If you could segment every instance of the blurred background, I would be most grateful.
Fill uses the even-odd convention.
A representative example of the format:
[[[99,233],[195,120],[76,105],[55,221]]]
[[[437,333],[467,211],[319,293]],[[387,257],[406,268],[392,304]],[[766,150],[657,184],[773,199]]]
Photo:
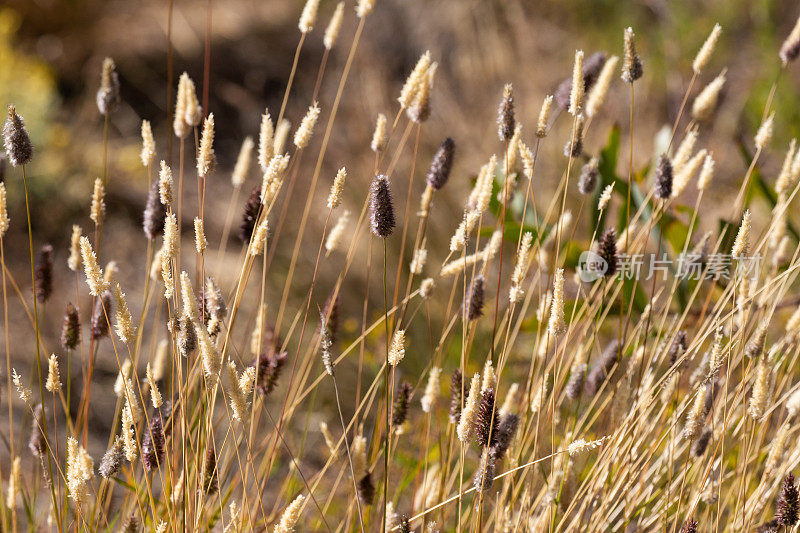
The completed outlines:
[[[291,317],[306,294],[327,209],[323,205],[335,170],[346,165],[350,175],[343,203],[357,215],[375,162],[369,144],[378,112],[394,117],[399,89],[421,53],[428,49],[439,64],[430,118],[421,129],[416,165],[409,145],[399,159],[392,179],[403,192],[414,169],[415,204],[430,158],[446,135],[456,139],[457,157],[450,183],[437,200],[429,231],[429,265],[440,264],[474,176],[489,156],[502,150],[496,137],[495,114],[504,83],[513,83],[524,140],[531,142],[542,100],[570,75],[575,49],[621,55],[623,28],[633,26],[646,72],[635,92],[635,170],[647,166],[673,122],[692,74],[692,59],[716,22],[725,30],[709,65],[694,87],[693,97],[724,68],[728,68],[725,99],[715,121],[701,131],[700,145],[714,152],[718,175],[701,208],[713,228],[717,201],[736,190],[748,165],[737,146],[741,140],[750,150],[767,95],[779,71],[777,51],[797,18],[797,2],[770,0],[538,0],[378,0],[359,44],[324,161],[311,224],[306,234],[290,299]],[[157,1],[55,0],[5,0],[0,8],[0,103],[14,103],[29,126],[36,152],[30,171],[35,249],[49,242],[56,249],[55,295],[43,311],[43,343],[56,352],[63,308],[75,295],[75,278],[66,265],[72,223],[90,228],[89,207],[93,181],[102,171],[103,120],[94,103],[104,56],[114,57],[120,77],[123,104],[111,117],[109,132],[107,218],[101,264],[115,259],[135,317],[141,311],[146,241],[140,229],[148,178],[139,160],[141,119],[152,121],[159,159],[177,166],[178,148],[171,135],[168,95],[174,94],[178,74],[188,71],[216,118],[217,170],[207,183],[206,230],[212,250],[217,248],[231,200],[230,174],[244,136],[256,137],[264,108],[277,115],[300,34],[296,26],[304,3],[296,0]],[[356,27],[352,0],[348,0],[343,30],[330,58],[320,87],[321,120],[297,178],[294,195],[278,203],[287,213],[268,278],[268,300],[280,294],[323,132]],[[296,127],[310,103],[324,49],[321,36],[337,2],[322,0],[317,26],[304,43],[286,115]],[[771,180],[776,176],[790,138],[798,136],[800,108],[797,104],[798,68],[783,73],[772,107],[778,111],[773,148],[760,159],[761,172]],[[17,169],[6,169],[12,225],[6,240],[6,263],[28,301],[30,286],[23,198]],[[619,125],[626,154],[630,89],[617,80],[585,139],[586,156],[595,155],[605,144],[612,126]],[[570,125],[561,119],[543,144],[536,166],[536,194],[545,204],[566,166],[562,151]],[[342,291],[346,335],[358,334],[366,271],[362,260],[356,262]],[[15,294],[9,308],[11,328],[22,327],[27,334],[11,336],[12,361],[20,368],[31,369],[30,325]],[[207,267],[223,287],[230,287],[238,271],[239,245],[233,231],[226,256],[212,257]],[[97,386],[110,392],[118,367],[107,342],[98,357]],[[321,306],[344,260],[338,256],[321,271],[318,294]],[[247,192],[261,180],[254,168],[232,214],[237,224]],[[108,428],[110,406],[92,406],[97,429]],[[187,213],[195,213],[196,197],[192,178],[186,192]],[[415,377],[424,363],[411,357],[409,370]],[[210,44],[210,70],[204,71],[206,41]],[[244,337],[253,323],[250,317],[239,328]],[[382,302],[373,280],[374,310]],[[627,160],[616,168],[620,175],[627,175]],[[169,16],[173,56],[168,57]],[[684,117],[678,129],[679,139],[689,119]],[[405,197],[399,197],[398,211],[404,210]],[[682,201],[691,206],[693,191]],[[366,238],[358,253],[367,254]],[[85,294],[78,303],[86,311]],[[85,293],[82,275],[77,286]]]

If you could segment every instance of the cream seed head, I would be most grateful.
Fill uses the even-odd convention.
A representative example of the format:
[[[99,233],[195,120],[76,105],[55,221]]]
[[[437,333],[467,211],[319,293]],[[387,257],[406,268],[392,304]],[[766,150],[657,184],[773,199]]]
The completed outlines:
[[[202,255],[208,246],[208,242],[205,235],[204,228],[204,224],[202,219],[195,217],[194,219],[195,241],[196,252]]]
[[[188,108],[190,104],[191,95],[194,91],[194,85],[191,79],[189,78],[188,73],[184,72],[179,79],[176,98],[173,123],[173,131],[177,138],[183,139],[188,136],[191,130],[191,125],[187,123],[186,117]]]
[[[426,51],[420,58],[411,73],[406,80],[401,90],[398,100],[402,110],[412,104],[421,84],[427,75],[428,69],[431,63],[431,56],[430,51]]]
[[[93,191],[90,214],[90,219],[94,222],[96,226],[101,226],[103,221],[103,217],[105,213],[105,188],[101,179],[100,178],[96,178]]]
[[[157,381],[154,376],[150,363],[148,361],[146,369],[146,377],[147,381],[150,391],[150,395],[152,404],[155,409],[159,409],[163,403],[163,399],[158,387]]]
[[[773,127],[775,112],[773,111],[762,123],[754,139],[755,146],[759,150],[763,150],[771,141],[773,134]]]
[[[726,81],[726,72],[724,69],[719,75],[706,86],[694,100],[692,108],[692,118],[700,122],[708,121],[712,118],[720,100],[720,95],[723,87]]]
[[[697,74],[699,74],[707,64],[713,52],[723,28],[718,24],[715,25],[707,39],[698,52],[693,63],[693,71]]]
[[[426,73],[421,80],[419,84],[418,89],[411,103],[406,109],[406,113],[408,117],[412,122],[419,123],[426,121],[430,115],[430,100],[435,74],[438,68],[438,63],[432,62]]]
[[[274,529],[274,533],[293,533],[301,514],[305,498],[302,494],[297,496],[285,510],[281,517],[280,521]]]
[[[307,146],[312,136],[314,128],[320,114],[320,109],[318,103],[314,102],[309,108],[300,125],[295,133],[293,141],[296,147],[301,150]]]
[[[528,180],[532,181],[534,172],[535,158],[532,150],[524,142],[520,140],[517,145],[519,154],[523,167],[523,173]]]
[[[476,416],[479,406],[481,395],[480,389],[481,383],[481,377],[480,373],[475,373],[470,384],[469,393],[464,405],[456,430],[457,436],[460,441],[465,444],[470,441],[474,431],[474,425]]]
[[[711,182],[713,178],[714,170],[715,166],[715,162],[711,154],[707,154],[704,159],[697,186],[698,190],[705,190]]]
[[[370,147],[372,151],[378,153],[383,152],[386,146],[388,138],[387,129],[387,118],[383,113],[379,113],[376,122]]]
[[[173,194],[173,178],[171,168],[162,160],[160,164],[159,181],[159,189],[160,201],[166,208],[170,208],[174,199]]]
[[[183,305],[183,314],[187,316],[193,323],[200,323],[200,314],[198,302],[193,289],[189,275],[186,271],[182,271],[180,276],[181,290],[181,294]]]
[[[398,365],[401,362],[405,355],[405,331],[399,328],[395,333],[392,339],[388,355],[388,364],[393,367]]]
[[[323,44],[327,50],[331,50],[335,44],[341,29],[344,12],[344,2],[340,1],[337,5],[324,34]]]
[[[240,149],[231,177],[232,185],[236,188],[241,187],[246,180],[250,171],[255,144],[252,138],[248,136],[244,140]]]
[[[289,165],[289,156],[275,155],[268,164],[262,180],[261,195],[262,204],[269,205],[282,184],[284,174]]]
[[[175,288],[171,266],[171,258],[164,253],[164,246],[157,255],[161,278],[164,284],[165,289],[164,292],[164,298],[169,299],[173,297]],[[153,271],[151,271],[151,279],[153,276]],[[154,271],[156,264],[154,261]]]
[[[672,161],[673,171],[677,173],[688,161],[692,156],[698,137],[698,129],[696,125],[688,130],[674,154]]]
[[[68,437],[67,444],[67,457],[66,482],[69,495],[76,504],[81,504],[87,493],[87,483],[94,477],[93,468],[93,460],[82,446],[79,445],[77,440],[73,437]]]
[[[409,269],[411,274],[416,275],[421,274],[424,268],[427,258],[427,249],[423,248],[417,248],[414,252],[410,265]]]
[[[744,212],[741,224],[731,251],[731,255],[735,258],[739,258],[746,257],[749,252],[751,225],[751,213],[749,209]]]
[[[178,252],[178,239],[179,233],[177,219],[175,213],[171,213],[165,218],[163,243],[162,252],[162,259],[168,260],[176,257]]]
[[[261,221],[254,233],[252,241],[248,250],[249,255],[254,256],[254,257],[262,254],[266,246],[269,230],[268,220],[266,218]]]
[[[672,196],[675,197],[679,196],[685,189],[707,156],[707,152],[705,149],[701,149],[690,159],[681,168],[674,176]]]
[[[359,0],[356,8],[356,12],[359,19],[363,18],[370,14],[374,9],[375,4],[376,0]]]
[[[347,175],[346,168],[342,167],[338,172],[331,187],[327,202],[328,208],[332,210],[339,206],[341,202],[341,195]]]
[[[517,405],[519,401],[519,383],[512,383],[507,392],[503,404],[498,413],[501,418],[505,418],[507,415],[512,414],[517,410]]]
[[[548,325],[548,333],[554,337],[563,332],[566,328],[564,305],[564,269],[560,268],[555,273],[553,289],[553,294]]]
[[[760,420],[765,414],[769,398],[770,378],[770,368],[766,360],[763,356],[759,361],[756,371],[755,383],[754,383],[748,408],[748,414],[756,421]]]
[[[115,283],[113,293],[115,301],[115,330],[120,339],[128,346],[135,340],[136,334],[136,327],[134,323],[126,301],[125,295],[121,290],[119,283]]]
[[[119,372],[116,378],[114,386],[114,392],[117,397],[120,398],[122,397],[125,391],[125,382],[130,375],[131,365],[130,359],[126,359],[122,364]]]
[[[350,215],[350,210],[345,210],[338,219],[327,238],[325,244],[326,256],[330,254],[333,251],[337,249],[348,223]]]
[[[796,139],[792,139],[790,142],[789,148],[786,153],[781,169],[775,184],[775,188],[778,195],[787,195],[791,190],[794,181],[794,177],[792,174],[792,164],[794,160],[796,148]]]
[[[149,167],[152,163],[154,159],[156,150],[156,146],[152,131],[151,125],[149,121],[143,119],[141,126],[142,148],[140,155],[140,158],[144,167]]]
[[[54,393],[58,392],[61,388],[59,365],[57,356],[55,354],[51,354],[48,361],[48,374],[45,387],[47,391]]]
[[[32,393],[30,389],[23,384],[21,377],[17,372],[16,369],[12,369],[12,381],[21,400],[30,407],[32,404]]]
[[[282,154],[291,128],[291,124],[289,120],[284,118],[277,126],[275,133],[273,145],[273,154]]]
[[[603,66],[596,82],[592,88],[586,100],[585,111],[586,116],[591,117],[595,116],[605,101],[619,61],[619,57],[615,55],[607,59]]]
[[[800,19],[799,17],[796,23],[789,35],[781,47],[779,54],[783,67],[786,67],[791,61],[795,60],[800,52]]]
[[[611,198],[611,196],[614,187],[614,183],[612,183],[605,187],[599,198],[598,205],[598,210],[603,211],[607,205]]]
[[[526,232],[523,236],[521,243],[517,253],[515,268],[512,274],[512,285],[509,291],[509,299],[512,304],[520,301],[524,293],[522,286],[525,278],[530,260],[530,252],[532,244],[532,233]]]
[[[138,455],[138,447],[136,442],[135,433],[133,428],[134,424],[133,416],[129,406],[127,403],[123,408],[121,419],[121,431],[124,451],[126,460],[132,463],[135,461]]]
[[[7,200],[7,193],[6,188],[4,183],[0,182],[0,239],[4,236],[8,229],[10,225],[10,219],[8,215]]]
[[[546,137],[548,126],[549,116],[553,101],[553,95],[548,95],[544,100],[539,115],[537,125],[536,135],[539,139]]]
[[[85,273],[90,290],[90,294],[94,296],[99,296],[108,289],[108,283],[104,280],[103,273],[98,264],[96,255],[87,237],[83,236],[80,239],[81,255]]]
[[[20,464],[21,460],[19,456],[13,458],[11,470],[9,477],[6,495],[6,507],[10,509],[16,509],[17,505],[16,506],[17,495],[19,494],[21,485]]]
[[[604,437],[593,441],[586,441],[584,438],[580,438],[570,443],[567,450],[570,456],[576,455],[584,452],[592,450],[601,446],[608,437]]]
[[[583,108],[583,104],[585,87],[583,71],[584,54],[582,50],[576,50],[574,60],[572,83],[572,87],[570,95],[570,102],[568,112],[574,116],[580,114]]]
[[[258,162],[262,172],[266,172],[269,162],[274,154],[274,149],[275,135],[273,123],[268,108],[262,116],[259,135],[258,156]]]
[[[212,112],[207,117],[204,122],[200,144],[199,154],[197,160],[197,170],[199,178],[206,178],[214,169],[216,157],[213,146],[215,127],[214,116]]]
[[[319,4],[319,0],[307,0],[300,17],[298,25],[299,30],[304,34],[312,31],[317,19]]]
[[[103,62],[101,74],[101,83],[96,96],[96,103],[101,114],[107,116],[117,109],[121,100],[120,93],[120,85],[118,75],[115,64],[112,58],[106,57]]]
[[[481,385],[481,391],[482,393],[490,389],[496,389],[497,383],[497,377],[492,363],[491,358],[487,358],[483,370]]]
[[[421,405],[423,412],[430,413],[438,398],[440,391],[440,382],[441,368],[433,366],[430,370],[427,383],[423,396],[421,399]]]
[[[434,282],[433,278],[425,278],[420,284],[419,293],[422,298],[425,299],[429,298],[435,286],[435,282]]]

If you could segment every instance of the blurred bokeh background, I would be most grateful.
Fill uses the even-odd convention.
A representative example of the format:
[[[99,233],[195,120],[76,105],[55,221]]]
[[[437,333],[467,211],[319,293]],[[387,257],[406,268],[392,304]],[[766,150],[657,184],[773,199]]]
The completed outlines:
[[[430,118],[421,129],[416,167],[410,147],[400,157],[392,180],[405,184],[414,169],[417,194],[432,153],[447,135],[455,138],[458,152],[451,183],[438,199],[429,232],[430,263],[442,260],[473,176],[490,155],[501,150],[496,137],[495,112],[504,83],[513,83],[524,138],[531,140],[542,100],[570,75],[575,49],[621,55],[623,28],[634,27],[646,72],[635,94],[635,169],[647,166],[674,121],[692,73],[691,60],[716,22],[724,29],[717,51],[693,90],[693,95],[727,67],[726,97],[714,122],[702,130],[700,144],[715,153],[718,179],[702,208],[712,227],[716,202],[736,189],[747,166],[737,143],[751,147],[767,95],[779,71],[777,51],[797,18],[797,2],[770,0],[378,0],[357,50],[323,165],[312,217],[292,289],[290,311],[298,310],[307,291],[324,218],[327,189],[338,168],[346,165],[351,177],[345,192],[345,206],[358,214],[375,161],[369,143],[377,113],[395,116],[398,89],[422,52],[429,49],[439,65]],[[120,76],[123,104],[111,118],[109,134],[107,221],[102,261],[116,260],[135,315],[140,313],[146,240],[140,229],[148,178],[139,160],[141,119],[151,120],[156,137],[157,157],[177,165],[178,151],[167,106],[179,73],[188,72],[207,99],[206,108],[215,114],[218,169],[209,180],[206,228],[212,249],[218,247],[231,196],[230,173],[244,136],[257,137],[260,118],[266,107],[277,115],[300,34],[296,25],[304,3],[298,0],[138,0],[5,0],[0,7],[0,103],[14,103],[27,122],[37,151],[30,172],[35,248],[49,242],[56,248],[56,294],[43,312],[43,340],[49,351],[57,351],[61,317],[66,302],[75,298],[75,279],[66,265],[72,223],[89,228],[89,205],[93,181],[103,170],[103,120],[94,103],[103,57],[114,57]],[[322,119],[298,175],[294,195],[280,204],[287,214],[268,279],[272,298],[282,289],[302,206],[356,25],[352,2],[348,0],[344,27],[323,76],[320,93]],[[765,176],[776,176],[788,141],[800,131],[799,76],[796,69],[783,73],[773,105],[777,112],[774,148],[759,161]],[[322,32],[337,2],[322,0],[318,26],[304,44],[286,115],[296,126],[309,104],[323,55]],[[23,295],[30,295],[23,197],[17,170],[7,169],[12,227],[6,239],[6,264]],[[629,88],[616,80],[603,111],[587,131],[586,154],[597,154],[615,123],[628,139]],[[561,119],[544,142],[537,165],[537,195],[546,203],[565,166],[562,150],[570,125]],[[359,260],[342,291],[347,329],[352,336],[358,328],[366,269]],[[212,259],[207,267],[226,288],[238,272],[239,244],[232,240],[225,257]],[[14,363],[29,371],[32,361],[30,335],[13,335],[11,349]],[[117,369],[114,357],[100,353],[97,384],[109,392]],[[321,272],[318,304],[323,303],[341,266],[341,257]],[[31,328],[15,295],[9,316],[13,327]],[[108,406],[94,406],[97,428],[108,427]],[[187,187],[187,212],[195,213],[196,190]],[[206,43],[210,44],[210,70],[204,69]],[[254,169],[245,190],[261,180]],[[397,199],[400,212],[405,208],[405,197]],[[238,221],[243,196],[233,214]],[[172,55],[167,54],[171,26]],[[627,162],[617,172],[627,174]]]

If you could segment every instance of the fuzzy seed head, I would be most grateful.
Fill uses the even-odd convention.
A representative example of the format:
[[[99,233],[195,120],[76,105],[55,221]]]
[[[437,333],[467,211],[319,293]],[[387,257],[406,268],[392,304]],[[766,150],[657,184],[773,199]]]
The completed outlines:
[[[337,249],[348,223],[350,215],[350,210],[345,210],[338,219],[327,238],[325,244],[326,256],[336,249]]]
[[[481,377],[480,373],[475,373],[471,381],[469,389],[469,393],[462,410],[456,431],[458,439],[466,445],[474,434],[474,426],[480,400],[482,396],[480,391]]]
[[[483,275],[479,274],[474,277],[474,278],[467,294],[466,300],[464,302],[464,318],[468,321],[472,321],[476,320],[482,316],[483,312],[485,294],[485,279]]]
[[[375,4],[377,0],[359,0],[356,8],[356,12],[359,19],[362,19],[371,13],[374,9]]]
[[[759,150],[765,149],[772,139],[773,133],[773,127],[775,112],[772,112],[762,123],[754,139],[755,146]]]
[[[455,150],[455,144],[452,138],[447,137],[442,143],[434,156],[427,174],[426,179],[427,184],[434,190],[440,190],[447,182],[451,172]]]
[[[548,95],[544,100],[539,115],[537,125],[536,135],[539,139],[546,137],[548,126],[549,116],[553,101],[553,95]]]
[[[8,105],[8,117],[4,123],[3,136],[7,158],[14,167],[22,166],[30,162],[33,156],[33,147],[21,116],[17,114],[14,105]]]
[[[156,146],[152,131],[151,125],[149,121],[143,119],[141,126],[142,148],[140,154],[140,158],[144,167],[149,167],[152,163],[154,159],[156,151]]]
[[[332,210],[339,206],[341,202],[341,196],[347,175],[346,167],[342,167],[338,172],[331,187],[327,202],[327,207]]]
[[[295,133],[293,141],[295,146],[300,150],[301,150],[307,146],[311,138],[315,126],[320,114],[320,108],[317,102],[314,102],[302,120],[300,125]]]
[[[388,140],[387,125],[387,118],[383,113],[379,113],[377,119],[370,147],[373,152],[380,153],[385,149]]]
[[[96,255],[87,237],[83,235],[80,239],[81,255],[85,273],[90,290],[90,294],[94,296],[99,296],[108,289],[108,282],[104,280],[103,273],[98,264]]]
[[[48,363],[48,374],[45,388],[50,392],[55,393],[61,389],[61,385],[59,367],[58,359],[55,354],[51,354]]]
[[[296,497],[287,507],[282,515],[279,523],[275,528],[274,533],[293,533],[301,514],[305,497],[301,494]]]
[[[700,49],[693,62],[693,71],[697,74],[699,74],[707,64],[717,44],[719,37],[722,32],[722,27],[718,24],[715,25],[707,39]]]
[[[619,56],[611,56],[604,64],[602,69],[594,86],[587,97],[585,108],[585,114],[589,117],[595,116],[603,104],[605,100],[614,77],[619,60]]]
[[[117,109],[121,101],[120,92],[120,84],[115,64],[112,58],[106,57],[103,62],[101,76],[101,83],[96,96],[96,101],[99,111],[102,115],[107,116]]]
[[[87,491],[87,483],[94,477],[93,468],[93,460],[82,446],[79,445],[77,440],[72,437],[68,437],[67,446],[67,467],[66,471],[67,485],[69,495],[76,504],[80,504],[86,495]]]
[[[101,226],[105,212],[105,205],[104,201],[105,195],[105,188],[101,179],[100,178],[96,178],[93,191],[90,214],[90,219],[94,222],[96,226]]]
[[[622,80],[627,83],[632,83],[640,78],[643,74],[642,62],[636,50],[635,43],[635,35],[631,27],[624,29],[624,50],[622,72]]]
[[[199,153],[197,159],[197,167],[198,177],[205,178],[212,172],[215,166],[216,158],[213,146],[215,131],[214,115],[211,112],[205,119],[201,136]]]
[[[747,257],[749,253],[751,226],[751,213],[749,209],[744,212],[741,224],[732,248],[731,251],[731,255],[736,258]]]
[[[388,355],[388,364],[393,367],[398,365],[401,362],[405,355],[405,331],[399,328],[395,333],[392,339]]]
[[[301,33],[305,34],[312,31],[317,19],[319,4],[319,0],[307,0],[300,17],[298,26]]]
[[[507,142],[512,138],[516,125],[514,107],[513,89],[511,84],[506,84],[503,90],[503,94],[499,105],[497,121],[498,127],[498,136],[500,141]],[[582,53],[581,60],[582,62]]]
[[[712,118],[717,108],[720,101],[720,95],[726,80],[725,71],[723,71],[703,89],[693,102],[692,111],[692,118],[699,122],[704,122],[708,121]]]
[[[338,4],[330,20],[325,32],[323,42],[324,46],[328,50],[332,49],[337,39],[341,29],[344,12],[344,2],[342,1],[338,3]]]
[[[574,116],[580,114],[583,108],[583,104],[585,87],[583,71],[584,55],[583,50],[576,50],[575,54],[572,79],[572,86],[570,96],[569,107],[568,112]]]
[[[441,368],[437,367],[432,367],[429,373],[428,379],[423,396],[421,399],[421,404],[423,412],[430,413],[435,405],[439,396]]]
[[[168,209],[172,204],[174,196],[173,193],[173,178],[171,168],[162,160],[160,164],[159,182],[159,192],[161,204]]]
[[[614,186],[614,183],[610,183],[612,184],[606,186],[600,196],[598,202],[598,211],[603,211],[610,201]]]
[[[713,156],[711,154],[707,154],[704,159],[702,168],[698,179],[697,190],[705,190],[711,182],[713,178],[715,163]]]
[[[654,196],[659,199],[666,200],[671,197],[673,188],[673,168],[671,160],[666,154],[662,154],[659,158],[656,167],[654,189]]]
[[[553,294],[547,332],[554,337],[562,333],[566,328],[564,308],[564,269],[558,268],[555,274],[553,289]]]
[[[0,182],[0,239],[4,236],[8,229],[10,225],[10,219],[8,215],[7,198],[7,193],[6,188],[4,183]]]
[[[255,146],[253,139],[248,136],[244,140],[240,149],[232,174],[231,179],[232,184],[236,189],[242,186],[248,177],[252,163],[253,153]]]
[[[784,67],[786,67],[791,61],[795,60],[800,52],[800,17],[798,19],[789,35],[782,45],[779,52],[779,56]]]
[[[386,175],[378,174],[373,180],[370,191],[370,198],[369,203],[371,228],[374,235],[381,238],[387,238],[393,231],[396,223],[389,181]]]

